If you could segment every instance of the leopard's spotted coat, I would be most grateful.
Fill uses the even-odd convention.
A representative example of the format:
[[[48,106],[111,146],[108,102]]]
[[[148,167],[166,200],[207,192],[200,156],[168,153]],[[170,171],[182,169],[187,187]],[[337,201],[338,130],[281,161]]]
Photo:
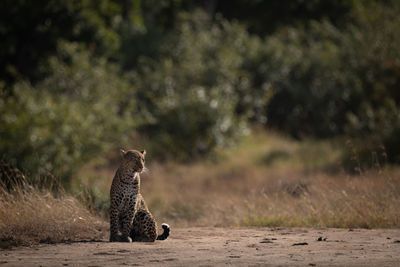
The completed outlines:
[[[116,173],[113,180],[110,192],[110,241],[113,242],[117,241],[124,242],[141,241],[154,242],[156,239],[163,240],[167,238],[169,234],[169,227],[166,223],[162,225],[164,231],[162,235],[157,235],[157,225],[154,218],[148,209],[146,204],[140,192],[140,174],[144,169],[145,156],[146,151],[129,150],[127,151],[121,150],[122,160],[121,164]]]

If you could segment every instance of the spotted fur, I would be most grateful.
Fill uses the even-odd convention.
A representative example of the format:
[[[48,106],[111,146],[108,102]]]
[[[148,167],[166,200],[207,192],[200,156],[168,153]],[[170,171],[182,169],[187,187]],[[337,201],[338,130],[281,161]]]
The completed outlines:
[[[127,151],[121,150],[122,160],[121,164],[116,173],[113,180],[110,192],[110,242],[130,242],[134,241],[153,242],[157,239],[162,240],[166,239],[169,234],[169,227],[166,223],[162,225],[164,231],[162,235],[157,235],[157,225],[155,220],[148,208],[140,192],[140,174],[144,169],[145,157],[146,151],[131,150]]]

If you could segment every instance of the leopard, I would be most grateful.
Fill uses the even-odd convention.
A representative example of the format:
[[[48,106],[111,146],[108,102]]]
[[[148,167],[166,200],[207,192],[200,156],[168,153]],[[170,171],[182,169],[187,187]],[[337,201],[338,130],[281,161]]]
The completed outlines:
[[[141,184],[140,174],[147,169],[144,167],[146,150],[128,150],[120,149],[122,159],[119,167],[116,172],[111,185],[110,194],[110,242],[153,242],[156,240],[165,240],[169,236],[170,228],[168,224],[162,223],[163,233],[158,236],[157,229],[157,223],[147,206],[145,201],[140,191],[140,182]]]

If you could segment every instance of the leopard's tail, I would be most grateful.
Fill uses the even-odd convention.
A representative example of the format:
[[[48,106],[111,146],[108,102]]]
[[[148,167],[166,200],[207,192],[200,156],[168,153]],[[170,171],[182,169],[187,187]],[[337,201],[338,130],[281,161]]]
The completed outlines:
[[[163,240],[167,239],[168,235],[169,237],[170,231],[170,226],[168,224],[164,223],[162,224],[163,232],[161,235],[158,235],[157,240]]]

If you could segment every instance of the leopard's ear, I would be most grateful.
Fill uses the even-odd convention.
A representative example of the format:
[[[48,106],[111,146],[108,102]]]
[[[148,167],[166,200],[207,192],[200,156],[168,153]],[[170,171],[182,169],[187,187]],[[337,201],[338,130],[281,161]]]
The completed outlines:
[[[120,149],[120,153],[123,158],[126,154],[126,151],[124,149]]]
[[[142,150],[141,152],[144,157],[146,154],[146,150]]]

